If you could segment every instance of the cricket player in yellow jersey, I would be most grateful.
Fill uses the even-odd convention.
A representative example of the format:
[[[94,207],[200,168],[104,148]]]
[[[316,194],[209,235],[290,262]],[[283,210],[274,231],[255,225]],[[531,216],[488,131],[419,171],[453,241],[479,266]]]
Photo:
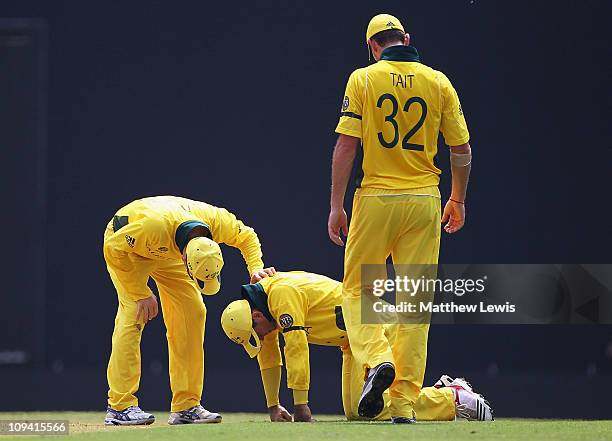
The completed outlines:
[[[409,45],[410,38],[397,18],[386,14],[373,17],[367,28],[366,39],[369,52],[376,62],[369,66],[355,70],[348,79],[339,122],[336,129],[339,136],[333,155],[331,205],[328,223],[328,233],[333,243],[343,246],[341,234],[348,235],[344,262],[343,309],[352,351],[368,376],[359,405],[359,415],[373,418],[383,409],[382,394],[390,386],[391,410],[394,423],[412,423],[415,404],[420,394],[426,362],[428,323],[398,325],[394,338],[386,339],[383,325],[365,324],[361,317],[361,271],[364,264],[384,264],[390,254],[395,264],[437,264],[440,238],[440,221],[448,222],[443,228],[449,233],[455,233],[463,226],[465,215],[464,205],[471,162],[469,134],[457,93],[446,76],[422,63],[416,49]],[[433,164],[440,131],[450,148],[452,179],[452,192],[441,217],[440,196],[438,188],[440,170]],[[343,204],[348,181],[356,153],[361,144],[363,154],[360,177],[354,198],[350,231]]]
[[[279,392],[282,362],[279,344],[279,334],[283,335],[288,387],[293,390],[294,404],[293,421],[308,422],[312,417],[308,402],[308,394],[310,383],[309,344],[341,347],[343,356],[342,379],[342,401],[345,414],[348,420],[358,419],[358,402],[364,383],[363,367],[353,357],[347,336],[342,311],[342,284],[325,276],[298,271],[278,273],[257,283],[241,287],[243,299],[230,303],[223,312],[221,322],[226,335],[232,340],[242,345],[250,356],[258,358],[269,413],[271,421],[292,421],[291,416],[279,402]],[[453,379],[445,375],[432,387],[422,389],[414,405],[415,412],[420,420],[451,420],[458,416],[473,420],[492,419],[489,404],[480,396],[472,391],[471,386],[461,379]],[[389,420],[391,416],[388,396],[385,392],[383,411],[377,416],[377,420]],[[385,330],[387,335],[392,336],[395,325],[386,325]]]
[[[254,230],[244,224],[228,211],[205,203],[172,196],[160,196],[136,200],[120,209],[108,224],[104,237],[104,256],[111,279],[118,293],[119,303],[112,340],[112,349],[107,374],[109,386],[107,415],[105,421],[106,425],[127,425],[152,424],[154,416],[140,409],[135,394],[138,390],[141,372],[140,341],[144,326],[158,314],[157,299],[146,284],[151,276],[158,288],[168,338],[170,383],[172,394],[170,424],[221,422],[221,415],[206,410],[200,405],[203,383],[204,354],[203,350],[206,310],[201,294],[214,295],[220,290],[220,273],[223,266],[223,260],[219,244],[224,243],[239,249],[247,265],[252,284],[274,273],[274,268],[264,268],[260,243]]]

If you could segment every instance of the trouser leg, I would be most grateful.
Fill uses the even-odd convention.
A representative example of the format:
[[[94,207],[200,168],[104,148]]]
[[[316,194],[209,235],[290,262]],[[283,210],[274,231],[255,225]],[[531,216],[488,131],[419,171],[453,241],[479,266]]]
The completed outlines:
[[[201,400],[204,376],[204,343],[206,311],[202,296],[188,277],[182,263],[179,262],[154,272],[153,277],[158,287],[167,334],[169,357],[169,372],[172,395],[171,411],[176,412],[188,409],[199,404]]]
[[[391,250],[391,243],[396,235],[397,226],[391,213],[394,209],[393,205],[385,204],[384,200],[376,196],[363,196],[355,195],[353,207],[353,213],[346,245],[344,271],[342,308],[352,353],[364,372],[366,368],[372,368],[383,362],[393,362],[392,352],[386,339],[382,324],[371,324],[363,323],[361,312],[362,301],[367,301],[371,299],[362,299],[362,264],[376,264],[381,278],[386,278],[385,264]]]
[[[128,407],[138,405],[138,400],[135,394],[139,387],[141,372],[141,358],[140,347],[141,337],[145,324],[143,318],[136,322],[137,306],[136,300],[130,293],[126,291],[121,280],[124,277],[139,277],[143,279],[142,290],[150,292],[146,284],[147,275],[131,273],[123,273],[112,268],[109,264],[107,268],[117,292],[119,301],[112,338],[112,348],[107,370],[107,378],[109,387],[108,396],[108,403],[114,410],[123,410]],[[142,292],[138,295],[142,297]]]
[[[423,196],[404,196],[404,230],[393,246],[392,257],[397,277],[407,276],[418,279],[422,275],[436,278],[436,265],[438,260],[440,235],[440,203],[438,198]],[[389,337],[396,368],[396,379],[390,388],[391,404],[391,411],[394,416],[413,417],[414,407],[420,394],[425,372],[427,355],[427,344],[430,316],[418,312],[414,314],[398,314],[398,324],[392,327]],[[424,302],[433,300],[433,293],[420,292],[414,297],[398,292],[396,296],[396,302],[409,301],[413,302],[416,300]]]

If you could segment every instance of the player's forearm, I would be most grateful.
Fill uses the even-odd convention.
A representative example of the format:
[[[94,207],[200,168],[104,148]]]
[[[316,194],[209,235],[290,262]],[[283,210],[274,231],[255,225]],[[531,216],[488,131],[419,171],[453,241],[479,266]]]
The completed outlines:
[[[451,168],[452,180],[451,199],[461,202],[464,202],[466,198],[469,179],[471,168],[471,149],[469,143],[463,144],[463,145],[451,147]]]
[[[304,399],[307,403],[310,380],[310,374],[309,351],[308,343],[305,331],[301,330],[295,330],[284,333],[285,345],[284,349],[287,374],[287,382],[288,388],[292,389],[294,393],[294,404],[305,404]]]
[[[215,222],[216,228],[213,226],[213,235],[219,243],[224,243],[228,245],[239,249],[247,266],[250,276],[254,272],[264,268],[260,241],[254,229],[244,224],[242,221],[238,220],[234,214],[223,208],[217,208],[216,213]]]
[[[331,208],[343,208],[345,195],[353,164],[356,152],[356,144],[348,143],[341,135],[334,149],[332,161],[332,177],[331,198],[330,202]]]
[[[249,274],[253,274],[253,272],[260,270],[264,268],[262,257],[261,244],[256,233],[251,227],[243,226],[243,229],[240,234],[240,240],[237,244],[238,247],[248,268]]]
[[[261,246],[258,239],[256,243],[249,244],[245,249],[241,249],[241,252],[245,261],[250,275],[256,271],[260,270],[264,268],[264,264],[262,259],[262,255]],[[254,237],[257,238],[257,236]]]
[[[293,389],[293,393],[294,405],[303,405],[308,404],[308,390],[301,390]]]
[[[261,374],[264,391],[268,408],[275,406],[279,404],[279,393],[281,378],[281,366],[278,366],[270,368],[261,370]]]

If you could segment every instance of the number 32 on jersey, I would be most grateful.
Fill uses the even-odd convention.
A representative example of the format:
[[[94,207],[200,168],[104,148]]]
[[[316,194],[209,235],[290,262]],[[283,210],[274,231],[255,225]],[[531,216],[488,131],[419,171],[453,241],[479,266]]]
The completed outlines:
[[[377,99],[377,107],[386,112],[389,108],[389,113],[384,113],[384,125],[391,127],[394,135],[385,137],[382,131],[377,132],[379,142],[384,147],[390,149],[395,147],[399,143],[401,135],[401,144],[402,148],[407,150],[424,151],[424,145],[412,142],[412,138],[424,124],[427,114],[427,104],[423,98],[415,96],[409,98],[403,103],[399,103],[397,98],[392,94],[388,93],[384,93]],[[413,125],[405,123],[408,119],[408,115],[403,116],[398,114],[401,105],[401,111],[408,114],[411,110],[420,112],[418,119]],[[415,118],[411,115],[410,121]],[[388,101],[390,105],[384,105]],[[401,126],[408,125],[408,127],[399,127]]]

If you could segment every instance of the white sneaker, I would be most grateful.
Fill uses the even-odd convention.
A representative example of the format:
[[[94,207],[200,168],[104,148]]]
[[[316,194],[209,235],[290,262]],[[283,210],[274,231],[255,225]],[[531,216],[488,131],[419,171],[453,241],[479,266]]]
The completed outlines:
[[[155,417],[152,414],[145,412],[137,406],[131,406],[122,411],[118,411],[108,406],[107,409],[107,413],[104,422],[105,425],[147,425],[151,424],[155,421]]]
[[[473,391],[471,384],[462,378],[453,378],[447,375],[443,375],[434,385],[435,388],[447,387],[454,390],[456,406],[456,413],[457,417],[464,418],[471,421],[494,421],[494,414],[490,404],[483,396]]]
[[[176,412],[172,412],[167,423],[171,425],[184,424],[189,424],[193,423],[197,424],[208,423],[219,423],[222,421],[222,417],[219,413],[210,412],[200,405],[197,405],[187,410]]]

